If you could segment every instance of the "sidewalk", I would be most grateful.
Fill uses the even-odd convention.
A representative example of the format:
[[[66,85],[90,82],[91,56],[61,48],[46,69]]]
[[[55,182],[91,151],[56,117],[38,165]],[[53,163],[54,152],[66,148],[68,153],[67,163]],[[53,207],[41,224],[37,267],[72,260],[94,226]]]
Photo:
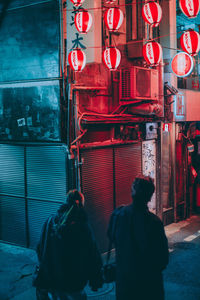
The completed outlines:
[[[35,288],[32,287],[32,273],[34,272],[35,266],[37,259],[36,254],[34,250],[8,244],[0,243],[0,300],[36,300],[35,293]],[[165,230],[168,237],[169,243],[169,248],[172,243],[180,241],[187,233],[187,228],[195,225],[192,224],[200,225],[200,216],[192,216],[191,218],[180,222],[171,224],[165,227]],[[114,284],[105,284],[102,289],[98,290],[98,292],[94,293],[88,288],[86,288],[88,299],[101,300],[115,300],[115,293]],[[171,288],[168,286],[165,288]]]

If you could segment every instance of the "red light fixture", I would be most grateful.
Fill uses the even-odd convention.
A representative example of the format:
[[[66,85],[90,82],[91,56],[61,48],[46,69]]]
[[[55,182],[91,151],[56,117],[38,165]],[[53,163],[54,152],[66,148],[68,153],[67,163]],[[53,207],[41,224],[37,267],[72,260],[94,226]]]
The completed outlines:
[[[193,59],[188,53],[184,52],[178,52],[173,58],[171,63],[171,67],[174,74],[178,77],[185,77],[189,75],[192,72],[194,64]]]
[[[70,0],[76,8],[77,7],[78,7],[82,5],[82,3],[86,0]]]
[[[88,11],[84,10],[82,11],[81,11],[77,13],[76,13],[74,21],[75,23],[76,29],[81,33],[87,33],[90,29],[92,25],[92,16]]]
[[[161,20],[162,16],[162,11],[161,7],[158,3],[154,2],[149,2],[145,4],[144,4],[142,8],[142,16],[145,22],[146,22],[151,25],[153,26],[151,27],[157,27],[159,24]]]
[[[108,47],[104,50],[103,55],[103,61],[106,66],[109,70],[113,71],[117,69],[120,63],[121,59],[121,54],[119,50],[115,47]]]
[[[110,32],[111,31],[115,31],[119,29],[122,24],[123,20],[123,13],[119,8],[115,7],[114,8],[110,8],[107,10],[106,11],[104,15],[104,20],[106,25]]]
[[[183,13],[184,14],[189,18],[194,18],[198,15],[200,7],[200,0],[179,0],[179,5]]]
[[[71,68],[75,71],[82,71],[85,66],[86,62],[86,56],[84,52],[79,48],[77,48],[73,50],[69,53],[68,57],[68,61]]]
[[[195,56],[199,52],[200,46],[200,37],[199,33],[193,30],[186,30],[182,35],[180,39],[180,43],[183,50],[184,51],[191,55],[191,56]]]
[[[160,44],[154,41],[146,43],[143,47],[143,56],[148,65],[154,66],[158,64],[161,60],[162,56],[162,48]]]

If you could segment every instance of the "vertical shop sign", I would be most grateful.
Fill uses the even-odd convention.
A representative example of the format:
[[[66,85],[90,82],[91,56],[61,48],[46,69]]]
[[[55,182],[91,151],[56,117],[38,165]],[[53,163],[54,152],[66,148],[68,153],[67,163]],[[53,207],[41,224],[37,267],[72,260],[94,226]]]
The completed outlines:
[[[73,6],[71,1],[66,1],[67,21],[67,56],[69,52],[76,48],[79,48],[85,51],[87,63],[91,63],[95,62],[100,63],[102,58],[101,49],[102,44],[101,39],[102,36],[101,31],[101,23],[102,13],[100,8],[101,6],[101,1],[99,0],[95,1],[91,0],[87,0],[81,5],[83,6],[77,7]],[[81,34],[77,29],[74,22],[75,16],[78,12],[83,9],[88,10],[91,15],[93,20],[91,29],[85,34]]]
[[[156,144],[154,140],[150,140],[146,141],[143,141],[142,144],[142,169],[143,175],[148,176],[150,176],[154,181],[155,187],[156,185]],[[151,210],[155,210],[156,208],[156,196],[154,191],[151,201],[148,206]]]

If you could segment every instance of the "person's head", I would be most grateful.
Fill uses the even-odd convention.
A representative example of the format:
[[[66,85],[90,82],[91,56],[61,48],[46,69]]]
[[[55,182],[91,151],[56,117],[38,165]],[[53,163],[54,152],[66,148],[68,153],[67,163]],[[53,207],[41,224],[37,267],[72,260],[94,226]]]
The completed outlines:
[[[84,206],[84,196],[81,192],[76,189],[72,190],[70,190],[67,194],[66,202],[67,206],[72,207],[70,206],[74,206],[80,208]]]
[[[65,226],[71,222],[78,221],[82,222],[82,221],[86,220],[86,216],[84,210],[83,212],[84,199],[84,195],[76,189],[72,190],[71,190],[67,193],[66,202],[62,204],[58,210],[55,220],[55,224],[54,229],[56,234],[59,236]]]
[[[150,201],[153,194],[155,190],[155,188],[152,177],[146,176],[139,176],[137,177],[136,177],[132,184],[131,193],[133,201],[139,205],[145,205]]]

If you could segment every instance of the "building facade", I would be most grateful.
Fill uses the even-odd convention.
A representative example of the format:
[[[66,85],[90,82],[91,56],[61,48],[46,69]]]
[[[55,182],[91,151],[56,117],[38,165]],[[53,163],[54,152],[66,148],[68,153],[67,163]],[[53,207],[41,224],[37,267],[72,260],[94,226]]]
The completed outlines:
[[[86,199],[86,208],[101,250],[105,251],[107,247],[106,231],[110,214],[114,208],[122,204],[130,203],[130,189],[133,179],[139,174],[146,174],[154,178],[156,190],[149,208],[162,218],[166,224],[190,215],[192,208],[191,192],[192,188],[185,188],[189,173],[184,173],[188,166],[186,156],[189,134],[198,118],[198,112],[195,119],[177,119],[174,109],[184,100],[185,106],[193,92],[199,98],[198,91],[179,90],[176,78],[168,67],[172,54],[171,48],[177,49],[176,22],[176,1],[165,1],[160,4],[165,12],[159,26],[154,28],[146,23],[142,18],[142,1],[121,0],[111,5],[110,2],[86,0],[79,9],[69,1],[50,0],[46,1],[21,1],[13,0],[2,8],[0,33],[2,70],[0,80],[1,105],[0,110],[1,129],[0,162],[2,171],[0,188],[1,202],[1,219],[0,240],[35,248],[42,225],[49,214],[54,213],[63,201],[68,190],[75,187],[82,190]],[[156,66],[149,66],[144,59],[142,51],[143,45],[153,38],[163,46],[163,59]],[[124,19],[120,28],[114,32],[108,31],[104,19],[105,12],[113,5],[119,7],[123,13]],[[121,54],[121,62],[116,71],[110,71],[101,60],[105,47],[116,46]],[[87,34],[82,34],[77,31],[74,22],[75,14],[83,8],[92,14],[93,25]],[[86,67],[80,72],[76,72],[69,66],[67,58],[72,49],[79,47],[86,53]]]

